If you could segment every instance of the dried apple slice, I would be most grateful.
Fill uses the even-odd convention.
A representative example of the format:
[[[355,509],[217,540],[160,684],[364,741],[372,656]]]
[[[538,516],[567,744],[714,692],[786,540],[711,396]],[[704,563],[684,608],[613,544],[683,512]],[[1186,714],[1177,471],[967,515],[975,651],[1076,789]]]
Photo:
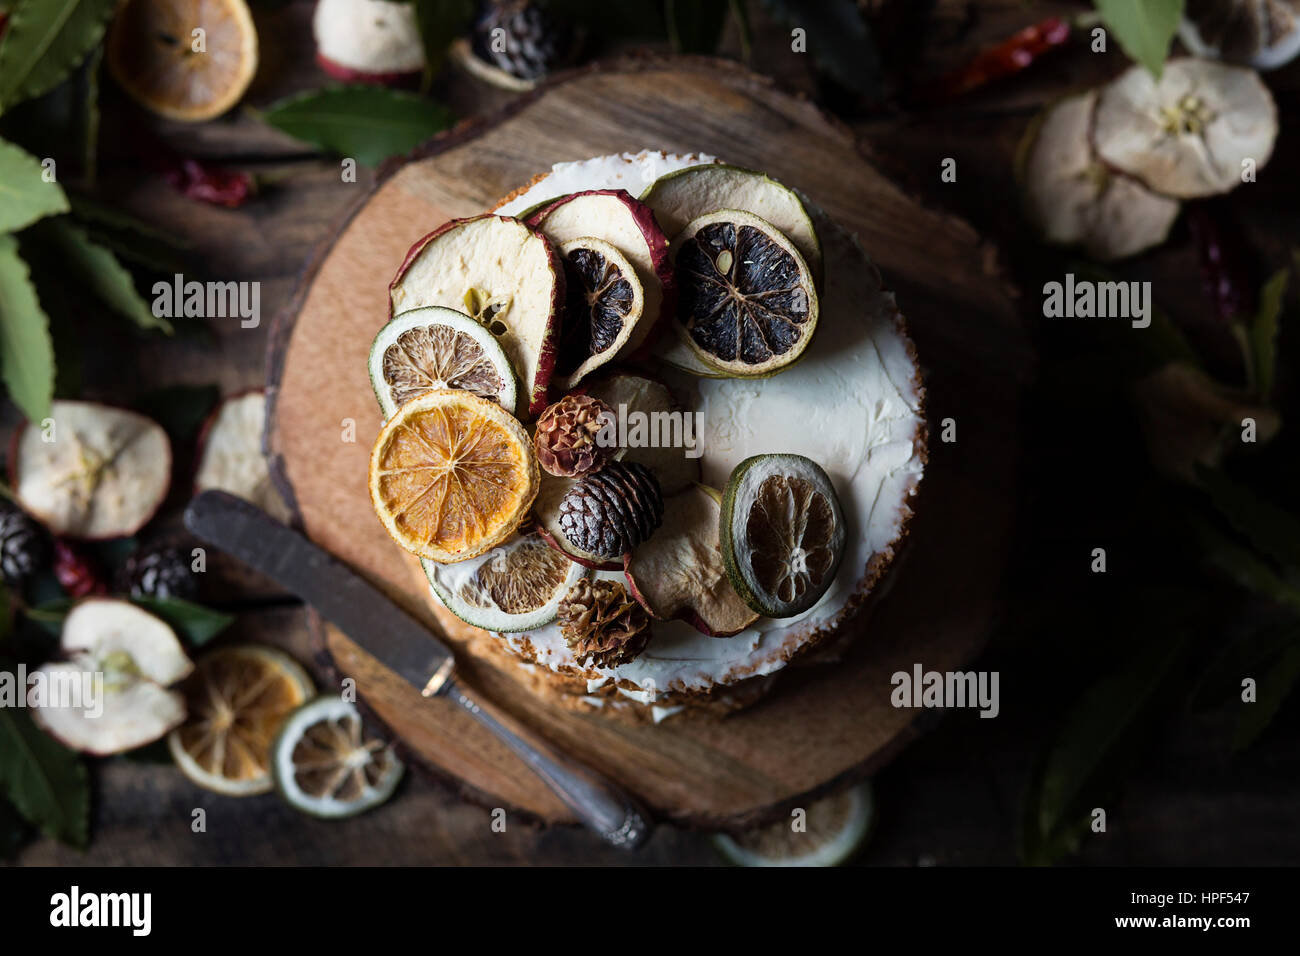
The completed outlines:
[[[187,715],[183,696],[167,687],[183,679],[194,669],[173,631],[162,621],[125,600],[91,599],[77,604],[64,621],[60,647],[69,660],[45,665],[34,674],[33,685],[43,686],[33,715],[38,725],[69,747],[89,754],[104,755],[123,752],[156,741],[181,723]]]
[[[1098,92],[1092,91],[1056,102],[1030,126],[1018,152],[1017,177],[1023,190],[1027,215],[1048,241],[1065,245],[1080,244],[1092,257],[1106,262],[1136,254],[1164,241],[1181,208],[1179,201],[1153,193],[1135,179],[1107,167],[1093,152],[1090,135]]]
[[[590,236],[605,240],[625,255],[632,265],[644,291],[643,319],[636,323],[629,338],[619,349],[619,356],[626,356],[636,351],[670,319],[675,309],[675,287],[672,267],[668,253],[668,239],[657,223],[651,209],[622,189],[578,192],[558,199],[528,217],[528,222],[558,245],[577,238]]]
[[[701,439],[692,412],[682,409],[667,386],[662,383],[638,374],[617,372],[589,385],[585,393],[606,403],[618,416],[618,434],[628,441],[619,460],[643,464],[655,475],[665,496],[676,494],[701,479],[700,457],[687,457],[688,440],[698,443]]]
[[[49,418],[39,425],[25,424],[15,435],[10,462],[12,487],[20,505],[56,535],[83,539],[103,539],[133,535],[152,517],[165,498],[170,484],[172,458],[169,439],[160,425],[137,413],[96,403],[79,401],[54,401]]]
[[[1106,163],[1134,177],[1157,193],[1180,198],[1196,198],[1228,192],[1242,182],[1246,161],[1261,170],[1271,156],[1278,129],[1277,108],[1271,95],[1255,71],[1191,57],[1168,61],[1158,82],[1144,67],[1134,66],[1101,90],[1093,126],[1093,142],[1098,155]]]
[[[629,589],[638,602],[656,619],[683,619],[707,636],[730,637],[750,626],[760,616],[741,600],[727,577],[719,544],[720,505],[717,491],[694,485],[666,500],[663,522],[653,537],[625,557],[624,568]]]
[[[656,180],[640,198],[652,209],[659,225],[672,241],[695,218],[722,209],[736,209],[751,213],[771,223],[788,237],[798,250],[819,282],[822,268],[821,247],[812,221],[802,202],[793,190],[759,172],[719,163],[712,163],[690,167],[667,174]]]
[[[345,82],[398,86],[405,86],[417,83],[425,68],[425,54],[413,5],[392,0],[318,0],[313,17],[313,31],[318,65],[330,75]]]
[[[623,349],[642,320],[645,306],[643,288],[630,262],[611,243],[592,237],[582,237],[564,242],[559,248],[566,274],[566,303],[559,336],[554,382],[562,389],[568,390],[592,371],[612,361]]]
[[[210,416],[202,430],[199,441],[198,465],[195,474],[195,494],[210,489],[226,491],[252,503],[282,521],[288,521],[292,515],[272,480],[262,444],[266,415],[266,398],[264,390],[256,389],[227,397]]]
[[[496,335],[524,386],[528,414],[538,414],[546,405],[547,388],[554,370],[560,317],[565,299],[564,273],[557,253],[548,240],[516,219],[490,214],[448,222],[414,244],[390,286],[391,315],[426,306],[441,306],[465,312]]]

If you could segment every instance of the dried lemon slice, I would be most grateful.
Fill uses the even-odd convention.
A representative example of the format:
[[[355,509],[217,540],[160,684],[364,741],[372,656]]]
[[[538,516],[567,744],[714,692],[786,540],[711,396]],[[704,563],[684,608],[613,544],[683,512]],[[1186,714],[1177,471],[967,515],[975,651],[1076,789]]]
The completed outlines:
[[[408,311],[397,316],[380,330],[371,347],[369,369],[372,386],[386,418],[412,398],[430,391],[444,389],[461,389],[495,402],[509,412],[515,411],[517,390],[515,377],[503,348],[485,327],[464,314],[445,307],[426,307]]]
[[[439,562],[456,562],[482,554],[506,540],[524,519],[539,489],[539,470],[529,437],[517,420],[498,405],[462,390],[438,390],[419,396],[398,409],[383,428],[373,448],[368,482],[374,510],[394,540],[411,553]]]
[[[818,299],[810,269],[793,243],[772,224],[755,215],[737,210],[721,210],[695,218],[673,241],[673,256],[677,272],[679,329],[687,345],[705,365],[732,375],[748,377],[771,375],[795,362],[811,341],[818,319]]]
[[[645,298],[642,284],[629,260],[609,242],[593,237],[580,237],[563,243],[559,248],[566,275],[566,303],[561,325],[555,372],[555,383],[562,389],[570,389],[593,370],[613,360],[630,340],[644,313]]]
[[[228,111],[243,95],[258,70],[258,41],[252,17],[244,0],[126,0],[116,15],[106,43],[107,66],[116,81],[136,101],[153,112],[170,119],[189,122],[207,121]]]
[[[272,789],[270,749],[286,717],[315,693],[309,675],[289,656],[273,647],[246,645],[220,648],[198,659],[195,672],[180,688],[187,701],[189,718],[168,736],[168,745],[175,762],[184,775],[199,786],[229,796],[243,796],[263,793]]]
[[[723,495],[720,523],[720,540],[726,571],[735,590],[750,607],[768,617],[791,617],[813,607],[831,585],[843,555],[846,535],[843,514],[828,476],[820,466],[806,457],[788,454],[758,455],[740,462],[730,477]]]

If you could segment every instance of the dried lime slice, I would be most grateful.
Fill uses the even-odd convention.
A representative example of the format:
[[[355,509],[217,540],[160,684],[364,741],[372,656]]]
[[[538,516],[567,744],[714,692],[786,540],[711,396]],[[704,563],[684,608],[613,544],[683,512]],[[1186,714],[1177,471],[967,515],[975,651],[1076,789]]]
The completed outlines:
[[[770,375],[790,365],[804,352],[815,331],[820,308],[812,277],[804,258],[789,239],[767,220],[739,210],[720,210],[694,219],[673,242],[673,256],[677,272],[679,333],[703,364],[732,375],[745,377]]]
[[[781,618],[794,616],[813,607],[831,585],[843,555],[845,543],[844,517],[830,480],[823,469],[807,457],[787,454],[754,455],[740,463],[733,471],[724,490],[720,522],[722,554],[727,573],[735,590],[749,606],[765,616]]]
[[[588,571],[548,544],[538,532],[518,535],[477,558],[453,564],[441,564],[425,559],[422,564],[434,594],[447,609],[469,624],[491,631],[501,632],[533,630],[555,620],[562,595]]]
[[[332,819],[352,816],[385,802],[396,788],[404,772],[404,766],[398,758],[392,745],[368,736],[355,706],[339,697],[322,696],[304,704],[287,717],[272,749],[272,769],[277,790],[288,803],[300,811],[318,817]]]
[[[630,261],[610,243],[594,237],[581,237],[564,242],[559,248],[566,276],[566,303],[562,317],[555,369],[555,382],[562,389],[571,388],[593,370],[612,361],[630,339],[644,312],[645,299],[642,285]]]
[[[873,792],[869,781],[820,800],[807,807],[804,816],[785,820],[735,836],[719,834],[714,837],[714,845],[725,858],[737,865],[753,867],[837,867],[853,857],[867,841],[875,815]]]
[[[515,410],[517,391],[515,376],[503,348],[489,330],[469,317],[453,309],[437,306],[414,309],[397,316],[380,330],[371,347],[369,358],[369,373],[374,391],[386,418],[407,401],[433,390],[452,388],[465,390],[500,405],[509,413]]]

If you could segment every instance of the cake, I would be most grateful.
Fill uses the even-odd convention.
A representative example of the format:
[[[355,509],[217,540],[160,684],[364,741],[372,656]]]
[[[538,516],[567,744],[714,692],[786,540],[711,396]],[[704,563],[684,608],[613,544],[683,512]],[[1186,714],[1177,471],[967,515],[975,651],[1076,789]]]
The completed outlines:
[[[902,546],[927,457],[921,371],[901,313],[857,239],[795,190],[706,156],[643,151],[557,164],[508,195],[487,216],[468,221],[477,234],[400,269],[393,285],[394,323],[411,309],[464,311],[495,335],[501,347],[473,328],[463,341],[478,370],[470,376],[411,371],[432,350],[427,339],[378,338],[371,373],[389,418],[372,459],[372,497],[398,543],[422,556],[433,599],[481,628],[494,665],[514,669],[528,686],[576,710],[657,721],[683,713],[725,713],[758,700],[791,663],[818,660],[865,628],[848,626],[879,592]],[[471,416],[476,402],[505,403],[502,381],[525,363],[530,373],[509,402],[527,437],[498,431],[490,479],[517,491],[538,477],[529,519],[498,531],[482,515],[435,518],[443,531],[414,533],[431,500],[452,501],[455,490],[407,487],[411,459],[395,452],[412,386],[476,390],[479,397],[451,403]],[[650,395],[648,408],[679,410],[699,428],[692,448],[637,447],[623,419]],[[552,325],[510,311],[516,298],[484,284],[512,262],[520,262],[519,302],[542,302],[550,279],[563,288]],[[417,458],[451,418],[439,410],[435,426],[418,426]],[[547,591],[527,609],[510,589],[531,586]],[[590,550],[592,526],[616,539],[612,550]],[[604,285],[584,284],[581,265],[595,261]],[[432,268],[458,273],[444,282],[426,278]],[[724,281],[694,265],[703,253]],[[520,502],[492,496],[503,516]],[[788,563],[772,571],[771,547]],[[467,250],[491,262],[466,265]]]

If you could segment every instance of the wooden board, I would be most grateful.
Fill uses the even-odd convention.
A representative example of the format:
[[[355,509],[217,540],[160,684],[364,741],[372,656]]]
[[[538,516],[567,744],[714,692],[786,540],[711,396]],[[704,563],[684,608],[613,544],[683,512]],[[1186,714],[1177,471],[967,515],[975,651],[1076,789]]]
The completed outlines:
[[[917,712],[891,707],[889,677],[896,670],[961,668],[979,651],[989,626],[1009,535],[1017,450],[1017,400],[1032,359],[991,251],[966,224],[920,205],[879,173],[850,132],[802,101],[733,64],[703,58],[659,57],[602,64],[562,76],[489,120],[458,127],[385,171],[316,256],[275,330],[268,369],[273,402],[267,447],[309,536],[366,574],[461,647],[465,680],[631,790],[660,816],[688,826],[735,827],[753,823],[880,765],[914,734]],[[411,566],[371,514],[366,487],[368,451],[381,423],[364,367],[370,341],[386,315],[387,283],[410,243],[446,219],[477,213],[554,162],[643,148],[710,152],[795,185],[861,238],[907,315],[926,373],[932,451],[905,558],[844,661],[833,666],[790,670],[767,700],[727,719],[689,718],[641,727],[565,711],[528,691],[513,668],[498,668],[476,654],[464,629],[433,617]],[[568,822],[569,814],[518,760],[446,701],[427,702],[335,631],[322,635],[339,673],[356,678],[363,700],[425,766],[486,805],[511,807],[549,822]],[[943,418],[956,420],[957,442],[941,442],[937,427]]]

